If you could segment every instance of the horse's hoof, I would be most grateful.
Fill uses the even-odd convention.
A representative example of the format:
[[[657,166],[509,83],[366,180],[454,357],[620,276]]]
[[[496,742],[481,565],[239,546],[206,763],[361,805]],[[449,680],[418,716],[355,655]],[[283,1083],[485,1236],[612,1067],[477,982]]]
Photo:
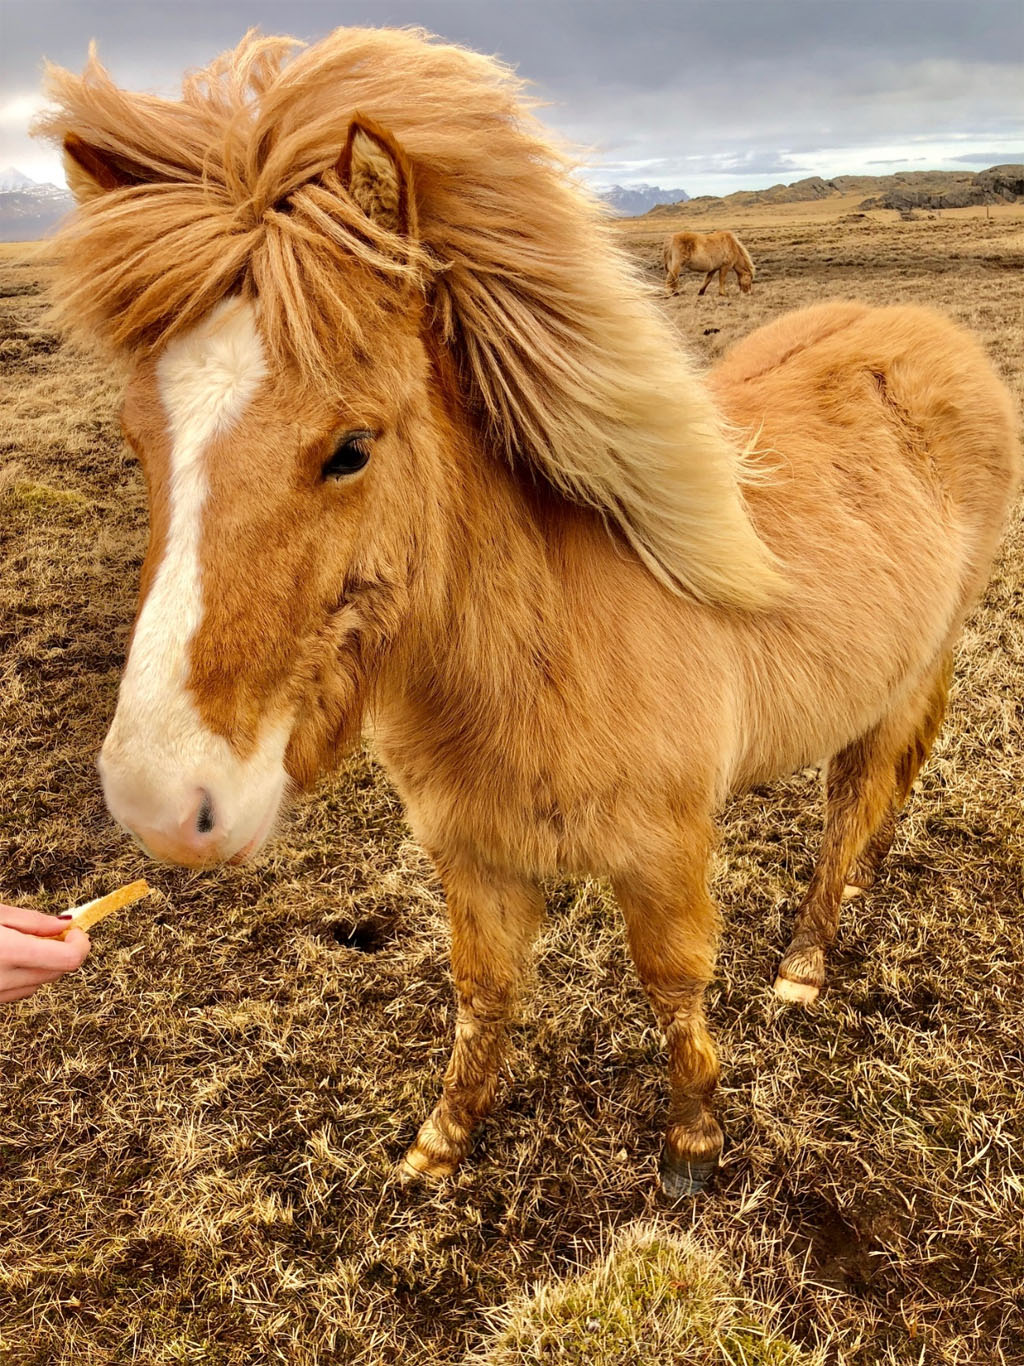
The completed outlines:
[[[794,947],[791,943],[779,965],[774,985],[776,996],[784,1001],[808,1006],[816,1000],[825,981],[825,956],[822,946],[812,944],[805,947]]]
[[[843,901],[853,900],[866,895],[868,888],[855,883],[846,883],[843,888],[842,897]]]
[[[794,981],[779,974],[776,979],[774,985],[775,994],[782,1001],[807,1005],[812,1004],[818,997],[820,988],[812,984]]]
[[[415,1144],[406,1154],[399,1165],[397,1175],[404,1185],[416,1181],[428,1181],[441,1182],[453,1176],[456,1169],[455,1163],[433,1158]]]
[[[668,1202],[675,1202],[697,1195],[707,1189],[718,1167],[718,1157],[699,1159],[686,1159],[665,1148],[662,1153],[659,1168],[660,1185],[663,1196]]]

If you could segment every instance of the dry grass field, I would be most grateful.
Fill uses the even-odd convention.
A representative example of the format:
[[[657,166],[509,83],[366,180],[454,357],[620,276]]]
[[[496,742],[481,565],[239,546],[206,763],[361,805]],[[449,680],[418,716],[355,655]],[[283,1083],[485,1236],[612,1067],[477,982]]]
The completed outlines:
[[[83,971],[0,1011],[0,1359],[12,1366],[103,1366],[107,1363],[295,1364],[587,1363],[591,1366],[897,1366],[1024,1363],[1024,528],[1018,513],[987,596],[966,630],[947,726],[905,815],[887,872],[870,898],[847,909],[822,1001],[808,1012],[780,1007],[770,986],[792,912],[811,868],[821,815],[817,783],[807,774],[746,796],[727,811],[715,882],[727,926],[708,1012],[724,1053],[720,1113],[729,1145],[715,1192],[673,1212],[654,1193],[664,1083],[661,1044],[628,963],[616,910],[602,885],[551,887],[550,920],[510,1052],[511,1087],[454,1185],[403,1188],[392,1169],[434,1100],[452,1032],[444,908],[438,887],[381,772],[363,754],[294,810],[273,850],[255,866],[205,875],[149,867],[106,818],[92,762],[113,709],[146,535],[145,493],[117,430],[116,376],[63,350],[44,322],[39,270],[5,257],[0,274],[0,899],[55,910],[146,874],[158,894],[102,925]],[[952,214],[905,223],[886,213],[848,221],[835,205],[794,206],[695,227],[737,227],[759,266],[753,294],[696,299],[697,275],[665,307],[704,360],[784,309],[835,296],[934,302],[979,331],[1024,409],[1024,210]],[[654,280],[668,220],[621,225]]]

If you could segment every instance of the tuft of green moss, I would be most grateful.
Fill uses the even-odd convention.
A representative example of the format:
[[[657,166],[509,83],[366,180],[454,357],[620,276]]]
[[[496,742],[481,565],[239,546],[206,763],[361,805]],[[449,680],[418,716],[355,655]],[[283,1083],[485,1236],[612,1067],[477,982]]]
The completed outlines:
[[[9,508],[14,507],[35,514],[50,512],[84,512],[90,505],[89,499],[78,490],[71,488],[59,488],[40,482],[20,479],[5,491],[4,500]]]
[[[470,1360],[472,1366],[534,1366],[538,1363],[557,1363],[561,1366],[815,1366],[821,1357],[802,1351],[765,1320],[765,1312],[738,1289],[714,1253],[656,1223],[631,1225],[617,1235],[607,1254],[590,1269],[564,1280],[546,1283],[497,1312],[492,1336]]]

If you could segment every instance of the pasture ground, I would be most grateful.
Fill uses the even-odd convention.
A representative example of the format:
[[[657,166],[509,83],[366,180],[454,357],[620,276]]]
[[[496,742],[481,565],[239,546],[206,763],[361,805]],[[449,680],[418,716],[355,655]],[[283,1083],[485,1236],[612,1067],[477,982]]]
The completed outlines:
[[[114,705],[146,534],[144,491],[116,428],[116,376],[63,350],[43,320],[39,270],[6,256],[0,275],[0,898],[55,910],[145,874],[159,893],[97,929],[85,969],[4,1012],[0,1028],[0,1358],[14,1366],[103,1366],[107,1363],[349,1363],[353,1366],[585,1362],[592,1366],[803,1363],[975,1366],[1024,1363],[1024,839],[1024,527],[1018,510],[989,591],[964,637],[947,726],[905,815],[887,873],[871,898],[847,908],[822,1001],[808,1012],[778,1006],[770,982],[817,843],[821,805],[815,780],[801,775],[736,801],[726,815],[715,883],[727,926],[708,1012],[724,1056],[719,1111],[729,1142],[716,1193],[673,1213],[658,1206],[654,1177],[663,1102],[663,1050],[629,966],[615,907],[601,885],[552,887],[550,920],[510,1052],[511,1087],[455,1184],[436,1189],[402,1188],[391,1171],[435,1097],[452,1030],[442,896],[383,776],[363,754],[293,811],[272,851],[255,866],[205,876],[148,867],[106,818],[92,762]],[[753,295],[696,300],[697,275],[665,307],[704,360],[781,310],[834,296],[934,302],[979,331],[1024,409],[1024,211],[954,212],[905,224],[889,213],[843,222],[834,204],[745,213],[734,222],[638,220],[620,228],[656,279],[661,238],[670,226],[737,227],[759,266]]]

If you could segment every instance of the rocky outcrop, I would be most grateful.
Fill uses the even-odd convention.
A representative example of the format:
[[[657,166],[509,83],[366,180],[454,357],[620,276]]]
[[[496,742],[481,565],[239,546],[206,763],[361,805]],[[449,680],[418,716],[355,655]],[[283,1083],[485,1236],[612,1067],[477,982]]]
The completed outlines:
[[[978,173],[976,182],[1005,200],[1014,201],[1024,198],[1024,165],[1016,164],[1007,164],[993,167]]]
[[[976,173],[947,173],[952,183],[942,186],[930,186],[907,183],[896,184],[881,195],[867,198],[858,206],[862,209],[889,209],[904,213],[919,209],[954,209],[981,205],[1014,202],[1024,197],[1024,165],[1003,165]]]

